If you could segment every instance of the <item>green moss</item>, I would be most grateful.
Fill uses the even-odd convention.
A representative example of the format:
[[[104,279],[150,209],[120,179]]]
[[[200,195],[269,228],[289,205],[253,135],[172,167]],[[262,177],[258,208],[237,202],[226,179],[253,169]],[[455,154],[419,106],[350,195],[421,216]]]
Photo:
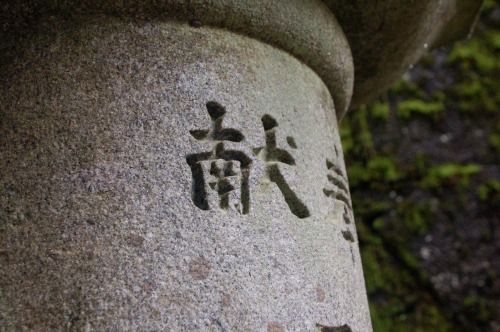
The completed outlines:
[[[345,154],[348,152],[355,155],[363,155],[368,156],[374,154],[374,147],[372,135],[369,126],[369,113],[367,108],[365,105],[360,107],[360,109],[350,113],[351,121],[342,121],[340,129],[340,133]]]
[[[433,99],[441,103],[443,103],[445,102],[447,98],[445,93],[443,91],[437,90],[439,91],[433,91],[432,94]]]
[[[480,185],[477,190],[478,197],[482,201],[491,203],[492,206],[500,206],[500,181],[495,179],[491,179],[485,183]]]
[[[408,119],[413,113],[417,114],[430,115],[434,115],[444,111],[444,104],[441,102],[426,102],[422,100],[418,99],[411,99],[400,102],[397,108],[397,113],[398,117],[404,119]]]
[[[397,181],[402,177],[393,161],[389,157],[377,156],[368,161],[367,164],[359,163],[352,164],[347,168],[349,181],[351,186],[355,187],[364,183],[370,183],[374,184],[381,183],[389,183]]]
[[[418,86],[418,85],[413,82],[406,80],[402,79],[397,82],[394,85],[391,89],[391,92],[398,95],[403,96],[407,98],[415,98],[417,99],[424,98],[425,94]]]
[[[364,240],[361,246],[361,252],[368,295],[371,297],[370,306],[373,327],[374,331],[450,331],[451,327],[448,319],[442,315],[436,303],[425,293],[417,291],[414,282],[415,276],[407,270],[401,269],[398,262],[393,257],[381,244],[379,235],[372,232],[364,225],[360,225],[359,232]],[[417,266],[418,262],[407,250],[402,256],[406,263]]]
[[[471,176],[481,171],[481,166],[474,164],[463,165],[451,163],[447,163],[445,164],[439,165],[430,169],[428,173],[421,183],[422,187],[427,188],[438,188],[442,186],[456,185],[460,185],[464,187],[468,185],[470,177]]]
[[[391,158],[380,156],[376,156],[368,161],[367,168],[369,175],[370,180],[380,181],[386,183],[394,182],[400,179],[400,175],[394,163]]]
[[[372,151],[374,148],[371,132],[369,129],[368,120],[368,114],[366,106],[364,106],[357,112],[356,119],[358,132],[356,133],[360,144],[365,150]]]
[[[416,202],[412,199],[407,199],[402,202],[398,207],[398,212],[399,216],[403,222],[404,232],[417,235],[422,235],[428,232],[430,225],[434,219],[430,202],[426,201]]]
[[[364,166],[360,163],[357,163],[350,165],[347,167],[347,171],[350,185],[351,187],[355,187],[363,183],[364,183],[368,182],[370,178],[369,174]]]
[[[469,41],[460,42],[456,43],[449,57],[448,62],[451,65],[460,65],[461,68],[467,71],[473,68],[477,69],[479,72],[488,74],[500,66],[497,55],[493,52],[498,42],[498,38],[497,33],[493,33],[483,36],[483,39],[473,39]]]
[[[493,112],[497,111],[497,102],[495,98],[496,89],[491,89],[487,78],[470,75],[468,79],[457,85],[452,89],[451,93],[456,98],[460,111],[475,113],[473,112],[486,111]]]
[[[401,256],[403,260],[406,265],[412,268],[418,268],[419,264],[418,260],[413,255],[409,250],[402,250],[401,252]]]
[[[375,219],[372,225],[372,226],[375,230],[380,231],[384,229],[385,225],[384,220],[382,218],[379,218]]]
[[[483,12],[488,12],[496,8],[498,5],[496,0],[485,0],[483,6]]]
[[[389,117],[390,111],[390,107],[389,103],[383,103],[379,102],[372,105],[370,109],[371,109],[371,113],[373,117],[373,118],[387,120]]]
[[[499,122],[495,131],[490,134],[488,138],[488,142],[491,148],[496,152],[500,152],[500,122]]]
[[[487,46],[494,50],[500,50],[500,33],[499,35],[497,31],[487,31],[484,37],[487,43]],[[497,62],[497,66],[498,68],[498,64]],[[497,61],[499,61],[498,58]]]

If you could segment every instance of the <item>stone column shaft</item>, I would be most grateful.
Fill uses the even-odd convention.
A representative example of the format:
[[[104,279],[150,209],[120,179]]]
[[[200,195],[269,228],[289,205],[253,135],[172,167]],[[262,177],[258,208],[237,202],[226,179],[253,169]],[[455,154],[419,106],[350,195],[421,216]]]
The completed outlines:
[[[292,54],[253,37],[210,26],[196,20],[154,20],[95,15],[73,24],[51,17],[54,30],[33,31],[16,48],[4,70],[0,88],[0,157],[0,260],[0,330],[170,331],[329,331],[336,326],[363,332],[371,328],[356,234],[334,104],[328,87],[315,70]]]

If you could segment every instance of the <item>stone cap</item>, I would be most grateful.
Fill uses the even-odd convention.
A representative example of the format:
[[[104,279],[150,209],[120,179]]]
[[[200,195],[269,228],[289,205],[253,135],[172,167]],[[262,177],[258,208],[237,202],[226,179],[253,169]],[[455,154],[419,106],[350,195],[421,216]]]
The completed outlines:
[[[355,70],[355,84],[351,108],[368,101],[391,86],[395,80],[399,78],[430,49],[466,36],[470,33],[471,28],[479,13],[483,0],[386,0],[382,1],[364,0],[323,0],[339,21],[348,39],[353,54]]]
[[[0,10],[0,69],[16,56],[15,52],[17,40],[22,39],[25,32],[31,33],[41,31],[57,32],[59,27],[53,25],[72,25],[85,24],[85,19],[89,17],[109,16],[136,20],[155,21],[175,20],[188,23],[197,22],[192,26],[222,28],[260,40],[288,52],[306,64],[320,76],[330,91],[336,106],[337,115],[342,116],[347,110],[352,95],[354,74],[350,49],[342,30],[331,11],[319,0],[129,0],[17,0],[1,5]],[[53,17],[57,18],[57,23],[50,23]]]
[[[255,38],[284,50],[305,63],[321,77],[330,91],[334,101],[338,119],[342,118],[348,108],[354,91],[351,107],[367,101],[389,87],[396,80],[430,48],[466,34],[483,0],[387,0],[381,1],[359,0],[169,0],[18,0],[0,4],[0,70],[16,57],[16,50],[27,35],[45,31],[55,33],[66,26],[84,22],[87,17],[108,16],[138,20],[175,20],[188,22],[197,22],[196,25],[223,28]]]

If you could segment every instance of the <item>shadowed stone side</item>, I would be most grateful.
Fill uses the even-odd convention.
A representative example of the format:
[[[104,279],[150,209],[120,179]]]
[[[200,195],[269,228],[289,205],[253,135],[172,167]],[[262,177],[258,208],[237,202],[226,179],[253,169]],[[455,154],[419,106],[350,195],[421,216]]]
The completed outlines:
[[[477,16],[483,0],[424,0],[412,1],[390,0],[379,1],[367,0],[322,0],[332,11],[340,23],[346,35],[353,53],[355,69],[355,86],[351,108],[369,101],[388,88],[425,54],[428,50],[453,40],[466,37],[470,30],[473,23]]]

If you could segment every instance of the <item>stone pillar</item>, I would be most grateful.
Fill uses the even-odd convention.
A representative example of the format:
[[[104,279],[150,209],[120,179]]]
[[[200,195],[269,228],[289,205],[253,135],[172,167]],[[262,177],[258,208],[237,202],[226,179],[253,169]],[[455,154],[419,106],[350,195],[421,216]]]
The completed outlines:
[[[339,115],[346,110],[352,90],[352,61],[345,37],[327,7],[316,1],[267,1],[257,8],[243,2],[217,2],[208,6],[196,1],[187,5],[177,1],[160,8],[143,4],[128,8],[105,2],[92,10],[55,4],[43,15],[3,40],[3,58],[0,97],[2,139],[0,145],[1,262],[0,325],[2,330],[223,331],[312,331],[344,326],[344,330],[369,331],[370,320],[346,175],[339,138],[333,94]]]
[[[420,53],[420,46],[439,16],[418,15],[422,27],[398,29],[407,12],[416,12],[413,3],[393,1],[368,7],[371,1],[315,0],[213,0],[65,1],[19,0],[0,7],[0,330],[170,331],[366,331],[371,329],[355,227],[336,120],[347,110],[353,89],[353,63],[349,45],[333,14],[340,16],[360,67],[357,103],[398,75]],[[452,12],[466,0],[424,1],[421,9]],[[386,41],[394,50],[382,53]]]

